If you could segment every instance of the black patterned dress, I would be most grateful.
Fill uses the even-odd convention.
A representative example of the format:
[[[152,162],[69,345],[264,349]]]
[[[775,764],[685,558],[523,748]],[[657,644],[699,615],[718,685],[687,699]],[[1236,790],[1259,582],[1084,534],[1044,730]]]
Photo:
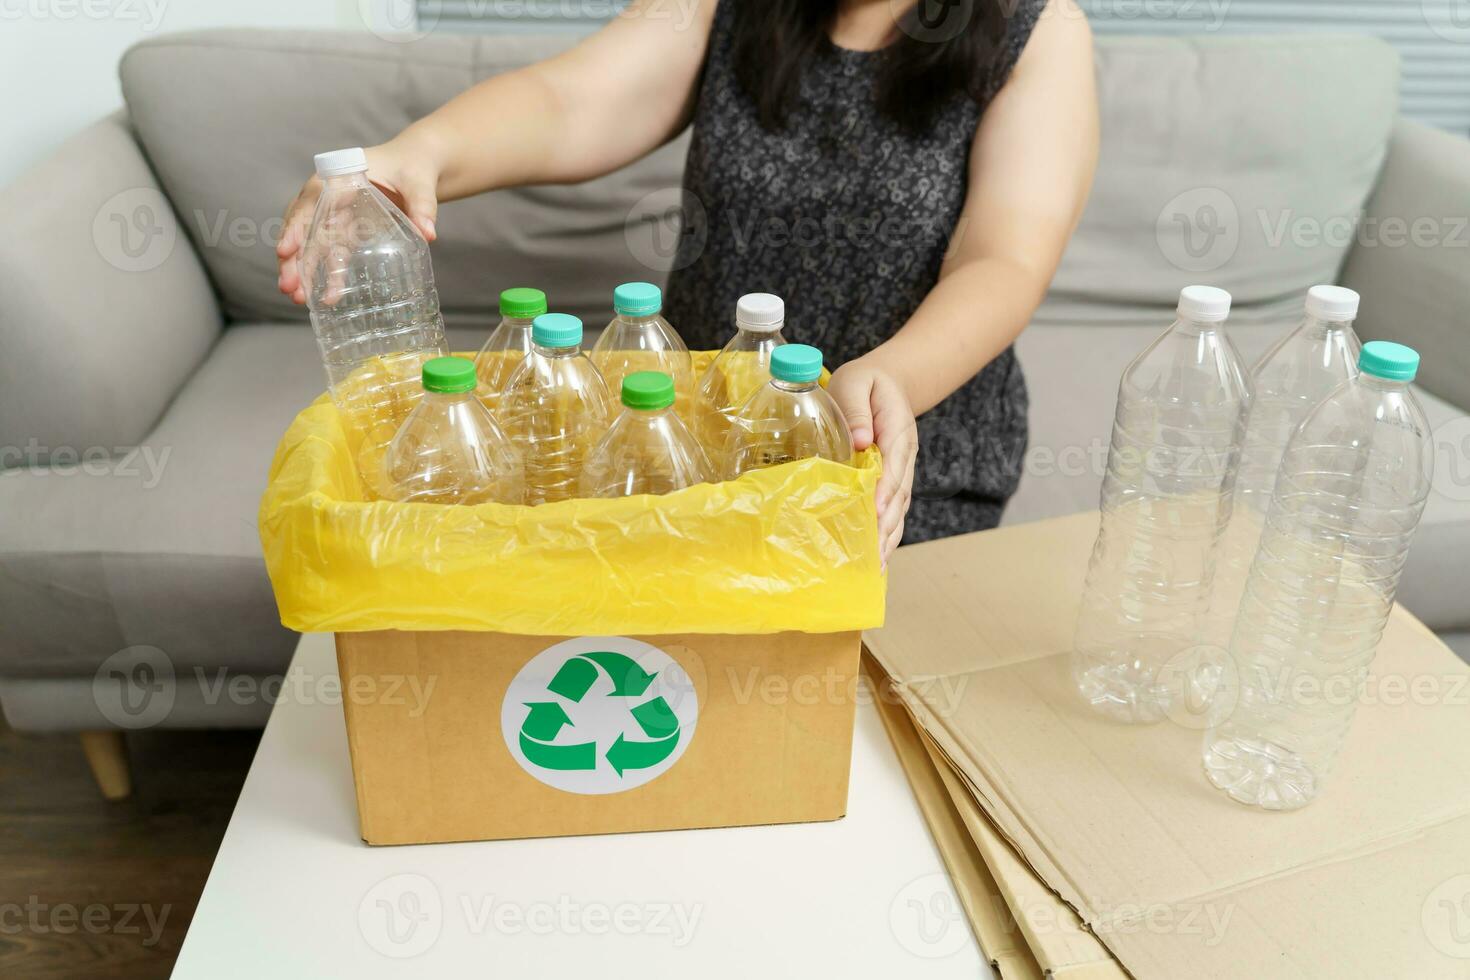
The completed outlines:
[[[745,292],[764,291],[783,296],[788,307],[786,339],[820,347],[831,369],[868,352],[899,330],[934,286],[965,199],[970,149],[984,105],[959,94],[943,107],[925,133],[914,136],[879,112],[874,90],[884,52],[856,52],[830,44],[803,72],[799,95],[781,132],[767,132],[734,76],[732,27],[735,0],[722,0],[717,8],[697,100],[684,183],[684,225],[667,292],[667,315],[693,349],[718,349],[730,338],[736,300]],[[1007,350],[920,420],[920,453],[904,541],[910,543],[993,527],[1017,485],[1026,444],[1027,392],[1014,352]],[[1010,18],[1007,39],[994,71],[986,101],[1003,85],[1030,34],[1044,0],[1022,0]]]

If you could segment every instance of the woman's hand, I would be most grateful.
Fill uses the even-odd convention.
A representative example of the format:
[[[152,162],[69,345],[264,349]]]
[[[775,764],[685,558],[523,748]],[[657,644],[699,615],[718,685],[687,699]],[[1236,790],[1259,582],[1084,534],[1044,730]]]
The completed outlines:
[[[876,443],[883,456],[883,474],[876,492],[882,560],[885,564],[902,539],[905,516],[909,506],[918,445],[916,419],[906,390],[891,374],[861,358],[842,366],[831,377],[828,390],[843,412],[858,451]]]
[[[437,188],[439,169],[431,154],[403,144],[401,138],[366,150],[368,166],[367,177],[405,213],[429,242],[436,240],[435,220],[438,208]],[[278,289],[298,304],[304,304],[306,297],[300,269],[300,255],[322,187],[320,179],[314,175],[287,208],[281,238],[276,247],[279,270]]]

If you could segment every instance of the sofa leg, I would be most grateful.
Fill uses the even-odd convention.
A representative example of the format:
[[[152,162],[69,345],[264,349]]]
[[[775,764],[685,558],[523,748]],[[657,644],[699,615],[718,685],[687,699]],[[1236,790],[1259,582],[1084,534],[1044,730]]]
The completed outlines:
[[[131,794],[131,779],[124,735],[122,731],[90,731],[79,733],[82,746],[99,789],[104,797],[110,801],[123,800]]]

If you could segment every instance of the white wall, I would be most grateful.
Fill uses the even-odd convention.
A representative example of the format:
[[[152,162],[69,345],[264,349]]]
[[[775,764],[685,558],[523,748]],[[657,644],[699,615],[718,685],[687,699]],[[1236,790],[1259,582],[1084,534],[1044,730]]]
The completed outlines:
[[[366,29],[373,18],[373,0],[0,0],[0,186],[45,156],[69,135],[122,104],[116,68],[121,54],[134,43],[164,33],[205,28],[237,26],[318,29]]]

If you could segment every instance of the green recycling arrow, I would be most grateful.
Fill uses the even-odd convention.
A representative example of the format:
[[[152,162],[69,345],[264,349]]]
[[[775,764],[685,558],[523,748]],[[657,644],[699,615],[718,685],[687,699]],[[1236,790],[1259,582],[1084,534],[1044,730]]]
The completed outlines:
[[[656,674],[645,671],[631,657],[615,652],[591,652],[580,655],[601,667],[613,681],[614,686],[613,695],[634,697],[642,695],[655,678]]]
[[[526,702],[526,706],[531,709],[521,728],[522,732],[532,738],[544,742],[550,742],[554,740],[562,727],[572,723],[564,708],[556,702]]]
[[[519,738],[520,747],[527,760],[540,768],[555,770],[591,770],[596,768],[596,742],[591,742],[568,745],[550,745],[533,740],[522,731]]]
[[[649,768],[661,762],[671,754],[680,739],[677,729],[674,734],[658,741],[628,741],[620,734],[606,754],[606,759],[620,777],[628,770]]]
[[[631,713],[644,731],[650,738],[661,739],[668,735],[677,733],[679,726],[678,719],[663,697],[660,696],[631,709]]]
[[[594,665],[579,656],[563,663],[547,687],[550,692],[562,696],[575,703],[580,701],[590,688],[597,678],[597,670]]]

